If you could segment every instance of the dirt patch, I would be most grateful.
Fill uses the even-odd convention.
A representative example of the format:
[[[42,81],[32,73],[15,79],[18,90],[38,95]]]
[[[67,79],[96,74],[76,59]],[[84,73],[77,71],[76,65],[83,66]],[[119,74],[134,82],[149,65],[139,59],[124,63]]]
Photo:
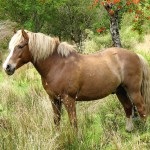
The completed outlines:
[[[6,39],[6,38],[10,38],[13,34],[13,29],[14,29],[16,25],[17,24],[10,21],[1,21],[0,24],[0,42],[4,42],[2,41]]]
[[[9,41],[13,34],[13,30],[16,26],[17,24],[7,20],[8,21],[0,21],[0,63],[1,65],[2,61],[4,55],[7,51]]]

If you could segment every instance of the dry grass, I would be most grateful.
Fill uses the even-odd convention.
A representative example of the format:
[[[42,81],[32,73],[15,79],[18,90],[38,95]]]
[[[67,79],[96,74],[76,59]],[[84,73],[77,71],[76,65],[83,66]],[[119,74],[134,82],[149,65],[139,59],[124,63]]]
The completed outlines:
[[[58,145],[55,143],[56,135],[53,136],[53,128],[52,111],[50,102],[47,95],[43,90],[41,86],[37,85],[40,84],[39,79],[34,70],[30,75],[26,74],[24,76],[19,71],[16,75],[16,78],[12,77],[8,78],[7,76],[3,77],[3,82],[1,82],[0,91],[0,104],[1,108],[0,113],[0,145],[0,149],[19,149],[17,150],[26,149],[39,149],[37,148],[44,149],[56,149]],[[29,80],[33,77],[32,73],[34,74],[33,84],[30,84]]]
[[[93,150],[97,149],[108,150],[149,150],[150,146],[149,142],[150,138],[149,131],[150,133],[150,119],[145,126],[139,121],[134,122],[135,126],[135,130],[131,133],[127,133],[125,130],[125,117],[123,109],[119,102],[115,96],[110,96],[102,100],[89,102],[81,102],[77,103],[77,108],[78,124],[79,130],[77,135],[73,133],[69,123],[67,113],[63,108],[63,114],[61,123],[60,130],[56,130],[53,123],[53,115],[50,101],[42,86],[40,81],[40,77],[36,71],[29,65],[18,70],[13,76],[9,77],[3,72],[0,73],[0,142],[0,149],[5,150],[25,150],[23,149],[32,150],[36,149],[43,150],[57,150],[61,149],[68,150],[86,150],[88,149]]]

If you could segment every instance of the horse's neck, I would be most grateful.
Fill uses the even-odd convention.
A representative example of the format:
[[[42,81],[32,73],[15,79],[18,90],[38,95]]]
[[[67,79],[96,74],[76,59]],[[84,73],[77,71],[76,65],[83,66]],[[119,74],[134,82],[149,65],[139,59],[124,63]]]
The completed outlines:
[[[43,78],[46,78],[47,75],[50,71],[51,70],[57,66],[59,61],[59,65],[61,63],[63,63],[63,58],[62,58],[58,55],[53,55],[51,56],[50,56],[44,60],[41,60],[36,62],[32,61],[32,63],[36,69]]]

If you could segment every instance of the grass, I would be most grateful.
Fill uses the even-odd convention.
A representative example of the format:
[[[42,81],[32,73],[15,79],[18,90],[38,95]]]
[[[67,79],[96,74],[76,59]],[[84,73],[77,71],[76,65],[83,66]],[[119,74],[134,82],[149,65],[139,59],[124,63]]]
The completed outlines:
[[[150,120],[148,120],[146,125],[142,124],[139,120],[134,121],[135,126],[135,130],[131,133],[125,132],[125,117],[123,109],[116,97],[112,95],[102,100],[89,102],[81,102],[77,103],[77,107],[78,125],[79,129],[78,134],[73,133],[69,123],[67,113],[63,108],[63,114],[61,123],[60,130],[56,130],[53,123],[53,115],[51,105],[48,97],[42,87],[38,73],[31,67],[24,67],[16,72],[14,76],[8,77],[2,71],[0,74],[0,143],[0,149],[5,150],[57,150],[61,149],[68,150],[131,150],[135,149],[138,150],[148,150],[150,147]]]
[[[131,133],[125,132],[125,115],[122,107],[114,94],[101,100],[88,102],[78,102],[77,105],[78,129],[78,134],[73,133],[68,120],[68,115],[63,107],[63,111],[61,125],[59,130],[56,129],[53,123],[53,113],[50,101],[41,84],[40,77],[36,71],[29,65],[18,70],[14,76],[9,77],[0,69],[0,150],[71,150],[150,150],[150,119],[148,119],[146,124],[144,124],[139,120],[134,120],[135,129]],[[84,53],[91,53],[94,51],[104,47],[108,47],[111,40],[110,36],[107,35],[102,37],[101,39],[91,33],[89,39],[86,41],[84,47],[88,50]],[[123,44],[127,47],[133,47],[136,42],[136,40],[132,38],[135,37],[135,33],[131,32],[131,34],[129,28],[122,34],[123,40]],[[138,50],[137,52],[141,54],[150,62],[149,51]],[[6,48],[4,42],[3,48]],[[138,35],[136,35],[137,39]]]

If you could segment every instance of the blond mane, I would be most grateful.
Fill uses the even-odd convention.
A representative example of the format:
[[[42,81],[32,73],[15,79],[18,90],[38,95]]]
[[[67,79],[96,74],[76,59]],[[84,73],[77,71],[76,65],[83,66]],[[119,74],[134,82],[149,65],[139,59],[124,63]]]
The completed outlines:
[[[36,61],[45,59],[49,56],[52,55],[55,50],[56,50],[56,46],[58,45],[57,52],[63,57],[67,57],[68,55],[74,51],[75,51],[74,47],[66,42],[64,42],[60,43],[58,38],[53,38],[42,33],[35,33],[25,30],[29,37],[29,49],[33,56],[35,62]],[[21,30],[18,30],[17,32],[12,38],[9,44],[9,48],[12,52],[13,51],[15,46],[19,44],[25,38],[23,38]]]

